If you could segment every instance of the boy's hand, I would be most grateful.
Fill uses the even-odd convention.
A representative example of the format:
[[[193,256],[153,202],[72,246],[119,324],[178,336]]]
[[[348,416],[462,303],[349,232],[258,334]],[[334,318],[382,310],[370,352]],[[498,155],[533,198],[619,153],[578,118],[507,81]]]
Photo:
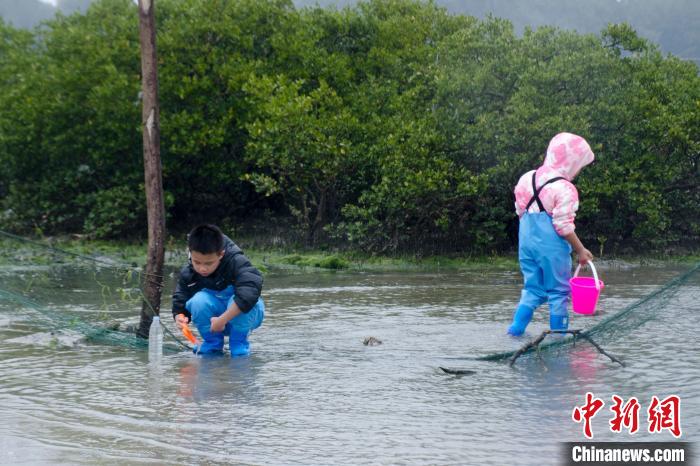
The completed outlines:
[[[588,249],[584,248],[580,249],[582,250],[577,251],[578,261],[580,265],[585,265],[588,261],[592,261],[593,259],[593,255]]]
[[[188,319],[185,314],[180,313],[176,315],[175,320],[177,325],[181,328],[182,328],[188,325]]]
[[[227,323],[237,316],[241,314],[241,312],[237,304],[234,301],[231,305],[224,313],[217,317],[212,317],[210,321],[212,326],[210,327],[212,332],[222,332],[224,329]]]
[[[211,331],[214,332],[222,332],[224,329],[227,322],[227,320],[221,317],[212,317],[211,320]]]

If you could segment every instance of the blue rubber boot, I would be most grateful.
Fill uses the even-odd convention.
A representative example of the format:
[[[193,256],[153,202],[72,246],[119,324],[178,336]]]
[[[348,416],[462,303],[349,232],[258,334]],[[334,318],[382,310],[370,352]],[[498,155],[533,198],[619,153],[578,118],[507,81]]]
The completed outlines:
[[[204,332],[202,335],[203,341],[199,344],[193,346],[193,353],[198,354],[222,354],[223,352],[224,337],[223,333]]]
[[[550,314],[550,330],[567,330],[569,322],[568,315],[560,315]]]
[[[246,356],[250,354],[250,347],[249,343],[247,339],[248,335],[248,331],[241,332],[231,328],[229,342],[230,352],[232,357],[239,356]]]
[[[519,305],[516,310],[514,314],[513,321],[508,329],[507,333],[514,336],[519,336],[523,334],[533,315],[534,309],[528,306],[523,305]]]

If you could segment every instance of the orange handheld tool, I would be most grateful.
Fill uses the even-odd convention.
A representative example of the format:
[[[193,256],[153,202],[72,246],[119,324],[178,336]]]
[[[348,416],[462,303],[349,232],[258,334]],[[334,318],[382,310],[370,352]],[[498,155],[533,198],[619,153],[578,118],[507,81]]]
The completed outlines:
[[[183,334],[192,344],[196,344],[197,340],[187,325],[183,325],[181,328]]]

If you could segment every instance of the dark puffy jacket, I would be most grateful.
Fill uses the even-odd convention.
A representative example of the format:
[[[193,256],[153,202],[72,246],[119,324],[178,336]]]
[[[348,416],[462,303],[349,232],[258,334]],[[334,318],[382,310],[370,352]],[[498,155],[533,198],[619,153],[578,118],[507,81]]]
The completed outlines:
[[[191,321],[191,313],[185,309],[185,303],[197,292],[205,288],[218,291],[222,290],[232,284],[235,289],[235,301],[242,312],[248,312],[257,302],[261,294],[263,279],[261,274],[250,262],[239,247],[230,239],[224,235],[224,255],[217,269],[207,277],[203,277],[195,271],[190,261],[186,266],[182,268],[172,300],[172,312],[174,317],[178,314],[185,314]]]

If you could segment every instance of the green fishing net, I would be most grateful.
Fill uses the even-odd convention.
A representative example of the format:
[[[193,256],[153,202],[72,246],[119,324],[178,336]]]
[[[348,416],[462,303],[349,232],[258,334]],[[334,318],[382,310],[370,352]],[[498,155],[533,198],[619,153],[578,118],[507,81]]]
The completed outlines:
[[[146,350],[148,341],[136,335],[142,306],[144,302],[143,291],[144,273],[141,267],[97,254],[75,253],[47,243],[30,240],[0,231],[0,309],[17,323],[9,333],[9,338],[44,338],[63,345],[91,342]],[[179,351],[187,347],[183,341],[162,323],[166,337],[164,351]],[[41,334],[36,333],[37,328],[41,330]]]

